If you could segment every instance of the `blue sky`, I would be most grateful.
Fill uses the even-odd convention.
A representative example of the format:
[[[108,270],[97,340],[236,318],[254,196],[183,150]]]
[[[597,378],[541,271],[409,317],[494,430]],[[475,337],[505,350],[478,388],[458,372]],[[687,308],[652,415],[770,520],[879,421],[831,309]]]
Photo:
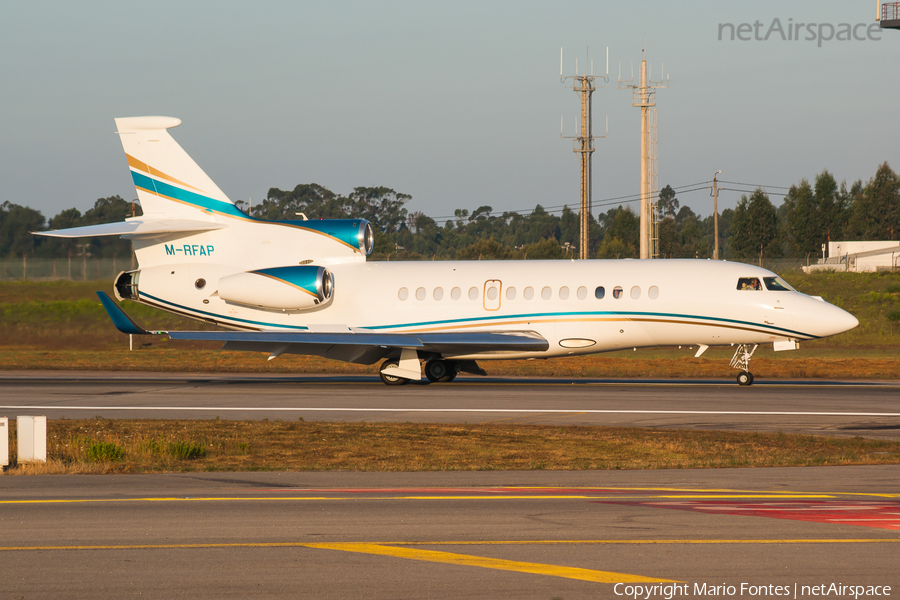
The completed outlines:
[[[595,207],[605,199],[636,194],[639,183],[639,109],[631,107],[631,94],[617,87],[619,64],[626,79],[639,64],[644,41],[654,77],[663,63],[671,87],[658,91],[660,184],[677,186],[709,180],[721,168],[723,180],[785,187],[828,169],[840,180],[869,179],[884,160],[900,169],[896,106],[900,85],[896,72],[900,31],[877,32],[880,41],[762,41],[718,40],[719,24],[763,23],[763,33],[777,17],[782,23],[873,24],[877,5],[873,0],[720,2],[479,1],[431,2],[115,2],[8,2],[0,5],[0,199],[40,209],[48,217],[73,206],[85,211],[100,196],[135,197],[112,118],[153,114],[180,117],[184,123],[170,133],[232,199],[262,199],[269,188],[315,182],[342,194],[357,186],[386,186],[413,196],[407,207],[437,217],[487,204],[501,211],[579,203],[579,163],[570,141],[559,138],[560,116],[565,117],[565,135],[573,135],[581,107],[577,95],[559,81],[559,52],[565,48],[565,73],[583,72],[589,46],[596,76],[605,70],[605,51],[609,46],[611,80],[594,94],[594,133],[601,135],[608,117],[609,138],[597,140],[593,171]],[[705,191],[680,197],[699,214],[711,214],[711,199]],[[741,195],[723,191],[719,207],[733,207]]]

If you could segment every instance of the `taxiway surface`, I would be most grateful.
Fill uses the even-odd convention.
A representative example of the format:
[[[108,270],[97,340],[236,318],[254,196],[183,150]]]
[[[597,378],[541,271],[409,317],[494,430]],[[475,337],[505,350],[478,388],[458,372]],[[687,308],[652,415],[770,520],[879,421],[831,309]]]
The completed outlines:
[[[451,384],[385,386],[375,377],[357,377],[123,373],[0,372],[0,417],[42,413],[51,418],[124,418],[257,419],[463,423],[507,422],[512,423],[622,426],[790,432],[900,439],[900,382],[760,381],[744,389],[729,380],[667,381],[576,379],[462,378]]]
[[[125,476],[62,476],[0,477],[0,597],[9,598],[441,598],[631,598],[638,586],[660,586],[646,598],[665,598],[664,586],[680,585],[678,597],[771,597],[776,589],[787,597],[812,598],[815,586],[862,586],[895,597],[900,585],[900,466],[605,472],[282,473],[213,473]],[[714,594],[708,586],[726,586]]]

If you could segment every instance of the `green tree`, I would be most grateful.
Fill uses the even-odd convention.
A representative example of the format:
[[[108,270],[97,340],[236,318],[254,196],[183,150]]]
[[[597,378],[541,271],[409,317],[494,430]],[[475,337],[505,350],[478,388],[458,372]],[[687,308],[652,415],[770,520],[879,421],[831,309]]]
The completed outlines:
[[[853,199],[852,212],[848,226],[848,231],[852,237],[867,240],[894,240],[900,238],[900,179],[885,161],[878,169],[875,176],[864,187],[859,183],[854,186],[850,194]]]
[[[765,193],[760,188],[751,194],[749,200],[744,194],[739,202],[735,210],[730,232],[729,244],[732,254],[736,258],[746,259],[763,257],[768,258],[777,258],[783,256],[779,245],[778,224],[776,210]]]
[[[0,256],[34,256],[38,241],[30,232],[44,230],[45,217],[38,211],[28,207],[22,206],[5,201],[0,207]]]
[[[350,218],[353,210],[353,206],[349,199],[337,195],[330,190],[316,183],[298,185],[292,190],[286,191],[275,188],[270,188],[266,197],[263,201],[252,208],[253,216],[268,220],[295,220],[299,218],[298,213],[303,213],[308,219],[317,219]]]
[[[602,241],[598,249],[597,257],[602,258],[633,258],[638,256],[639,246],[640,223],[639,218],[631,209],[619,206],[610,210],[606,213],[600,215],[600,228],[602,232]]]
[[[670,185],[666,185],[659,193],[658,208],[660,216],[664,218],[667,217],[675,217],[680,204],[676,197],[676,193]]]
[[[848,215],[850,196],[844,183],[839,188],[835,178],[825,170],[816,177],[813,188],[806,179],[801,180],[799,185],[791,187],[780,210],[783,215],[783,229],[789,252],[795,256],[802,257],[811,254],[819,254],[822,244],[830,240],[842,239]]]
[[[512,258],[514,255],[512,249],[492,239],[482,239],[469,246],[458,251],[456,257],[459,260],[502,260]]]
[[[530,244],[525,244],[521,249],[522,258],[530,260],[541,260],[571,258],[573,254],[567,252],[554,238],[549,238]]]
[[[411,199],[410,195],[399,193],[390,188],[382,187],[371,188],[367,187],[356,187],[350,195],[349,199],[353,207],[352,217],[367,219],[373,227],[387,233],[395,232],[405,225],[407,209],[402,206]]]

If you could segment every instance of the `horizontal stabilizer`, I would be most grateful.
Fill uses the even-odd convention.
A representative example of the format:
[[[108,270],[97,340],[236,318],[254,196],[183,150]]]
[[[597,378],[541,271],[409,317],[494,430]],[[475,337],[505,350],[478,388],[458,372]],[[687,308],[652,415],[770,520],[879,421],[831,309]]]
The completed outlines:
[[[70,238],[122,235],[130,238],[143,237],[158,237],[169,234],[197,232],[215,230],[225,228],[226,224],[212,222],[181,219],[164,219],[142,220],[138,219],[121,222],[56,230],[33,232],[32,234],[51,237]]]

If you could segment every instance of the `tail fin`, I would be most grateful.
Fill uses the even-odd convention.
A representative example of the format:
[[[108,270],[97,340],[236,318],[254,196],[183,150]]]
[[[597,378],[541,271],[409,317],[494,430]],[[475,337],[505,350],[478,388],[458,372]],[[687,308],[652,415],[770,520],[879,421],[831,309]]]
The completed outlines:
[[[157,217],[198,218],[198,211],[232,214],[240,214],[232,202],[166,131],[181,124],[180,119],[170,117],[151,116],[147,117],[116,118],[117,132],[120,136],[144,216]]]

